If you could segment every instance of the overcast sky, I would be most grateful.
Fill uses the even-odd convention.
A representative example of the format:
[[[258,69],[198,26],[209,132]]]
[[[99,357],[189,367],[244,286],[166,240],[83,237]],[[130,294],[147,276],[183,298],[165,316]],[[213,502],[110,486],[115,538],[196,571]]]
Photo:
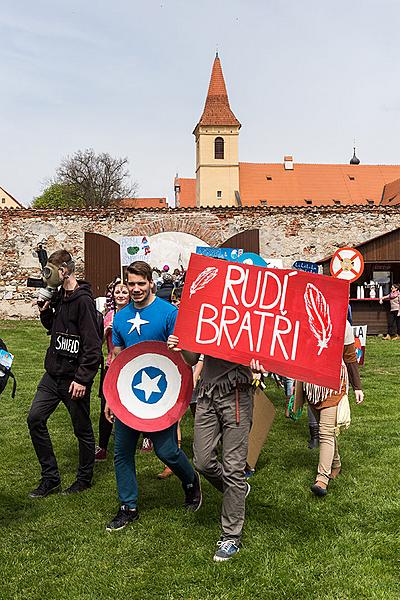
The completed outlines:
[[[293,154],[295,162],[346,163],[351,157],[354,136],[362,163],[400,163],[400,80],[398,67],[400,52],[400,0],[336,0],[332,2],[312,0],[140,0],[15,0],[1,3],[0,26],[2,45],[0,64],[0,185],[26,205],[41,192],[45,180],[53,175],[62,157],[84,148],[128,157],[132,178],[139,183],[139,196],[173,196],[173,179],[176,172],[183,177],[194,177],[194,139],[192,132],[202,112],[215,51],[218,47],[232,109],[242,124],[239,142],[239,159],[245,162],[281,162],[284,154]]]

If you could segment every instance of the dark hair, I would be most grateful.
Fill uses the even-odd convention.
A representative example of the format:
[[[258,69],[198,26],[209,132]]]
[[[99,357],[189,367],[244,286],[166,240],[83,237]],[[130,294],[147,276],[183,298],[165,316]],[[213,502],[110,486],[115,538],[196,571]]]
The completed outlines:
[[[153,282],[152,274],[152,270],[151,266],[147,263],[143,261],[135,261],[127,267],[127,275],[130,273],[144,278],[151,283]]]
[[[58,250],[52,253],[48,258],[48,262],[58,267],[66,266],[70,272],[73,272],[75,267],[74,262],[70,253],[63,249],[62,250]]]

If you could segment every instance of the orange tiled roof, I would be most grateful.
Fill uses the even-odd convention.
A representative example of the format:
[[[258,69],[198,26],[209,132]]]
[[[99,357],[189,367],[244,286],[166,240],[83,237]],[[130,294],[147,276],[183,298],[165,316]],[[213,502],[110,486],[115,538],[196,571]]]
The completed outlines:
[[[166,197],[160,198],[122,198],[116,201],[114,205],[124,208],[167,208]]]
[[[400,204],[400,178],[386,184],[384,187],[381,204],[386,205],[390,205],[392,206]]]
[[[241,126],[232,111],[230,107],[225,83],[220,60],[217,53],[213,66],[206,100],[204,109],[198,125],[205,126],[223,125],[232,126]]]
[[[391,206],[400,202],[400,179],[393,181],[394,177],[400,177],[400,165],[359,165],[337,164],[301,164],[293,163],[293,170],[285,170],[283,163],[239,163],[239,183],[242,206],[266,205],[271,206],[308,206],[365,205],[370,203],[379,204],[388,204],[390,198],[397,194],[397,202],[390,200]],[[180,206],[196,207],[195,187],[196,189],[196,179],[181,179],[181,197]]]
[[[196,179],[188,178],[175,178],[175,189],[179,186],[179,192],[176,193],[176,206],[184,208],[196,206]]]
[[[268,206],[325,206],[357,204],[380,203],[384,186],[395,178],[400,176],[400,165],[366,165],[332,164],[301,164],[293,163],[293,170],[286,170],[283,164],[269,164],[239,163],[239,182],[242,205],[246,206],[264,204]]]

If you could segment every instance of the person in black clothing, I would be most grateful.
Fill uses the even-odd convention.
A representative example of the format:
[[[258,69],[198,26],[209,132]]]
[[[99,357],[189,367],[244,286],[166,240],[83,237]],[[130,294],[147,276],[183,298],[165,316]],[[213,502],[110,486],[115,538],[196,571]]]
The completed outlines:
[[[156,295],[161,298],[171,303],[171,298],[174,287],[173,276],[166,272],[162,276],[162,281],[161,285],[157,288]]]
[[[61,479],[47,426],[47,420],[62,401],[70,414],[75,434],[79,443],[79,463],[76,481],[63,492],[67,494],[83,491],[91,486],[95,457],[95,441],[90,416],[90,393],[93,380],[99,367],[102,342],[94,300],[88,283],[76,279],[74,272],[74,263],[70,254],[63,249],[53,253],[49,258],[46,267],[52,271],[52,283],[61,286],[54,294],[52,299],[39,308],[41,321],[51,337],[45,360],[45,373],[38,386],[27,420],[33,445],[41,466],[41,481],[38,487],[28,495],[32,498],[40,498],[61,490]]]

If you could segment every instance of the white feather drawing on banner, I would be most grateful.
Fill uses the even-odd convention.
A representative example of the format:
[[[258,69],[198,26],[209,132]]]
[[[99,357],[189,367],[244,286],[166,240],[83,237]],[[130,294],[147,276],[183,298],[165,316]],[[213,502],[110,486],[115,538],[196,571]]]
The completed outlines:
[[[218,273],[218,268],[214,267],[207,267],[202,271],[190,286],[190,297],[198,291],[202,289],[214,279]]]
[[[310,329],[313,334],[318,341],[318,356],[322,353],[323,349],[327,348],[332,335],[332,322],[331,322],[329,306],[322,292],[315,286],[309,283],[306,287],[304,295],[305,307],[307,312]]]

